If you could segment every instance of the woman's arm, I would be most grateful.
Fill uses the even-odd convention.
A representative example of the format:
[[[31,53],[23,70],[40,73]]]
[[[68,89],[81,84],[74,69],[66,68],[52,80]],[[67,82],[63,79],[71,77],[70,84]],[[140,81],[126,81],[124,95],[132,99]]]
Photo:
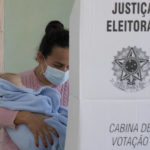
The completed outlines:
[[[1,107],[0,108],[0,127],[4,127],[15,128],[16,126],[14,123],[14,121],[18,113],[18,111],[15,111],[11,110]]]
[[[14,122],[16,125],[25,124],[29,129],[32,133],[34,137],[35,141],[35,145],[38,147],[39,145],[38,136],[40,136],[42,140],[44,145],[45,145],[45,148],[47,148],[47,142],[45,137],[46,135],[51,145],[53,145],[53,140],[51,134],[48,132],[52,132],[56,137],[60,137],[59,136],[56,130],[52,127],[46,123],[45,123],[44,119],[50,118],[50,116],[40,115],[42,114],[33,113],[26,111],[19,111],[14,121]]]
[[[13,128],[15,129],[17,125],[24,124],[28,125],[27,126],[33,134],[35,139],[35,143],[38,148],[38,136],[40,135],[43,142],[46,147],[47,145],[47,141],[46,143],[45,134],[48,138],[50,143],[53,144],[53,140],[50,134],[49,133],[50,130],[55,136],[59,137],[59,136],[55,129],[50,126],[44,122],[44,119],[49,118],[51,118],[50,117],[39,114],[33,113],[26,111],[16,111],[10,110],[6,108],[0,107],[0,127],[6,127]]]

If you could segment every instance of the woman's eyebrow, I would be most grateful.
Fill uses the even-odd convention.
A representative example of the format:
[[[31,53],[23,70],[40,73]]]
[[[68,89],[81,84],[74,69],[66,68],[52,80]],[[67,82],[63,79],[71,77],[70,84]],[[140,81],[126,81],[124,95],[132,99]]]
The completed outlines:
[[[54,64],[65,65],[62,63],[58,62],[54,62]]]

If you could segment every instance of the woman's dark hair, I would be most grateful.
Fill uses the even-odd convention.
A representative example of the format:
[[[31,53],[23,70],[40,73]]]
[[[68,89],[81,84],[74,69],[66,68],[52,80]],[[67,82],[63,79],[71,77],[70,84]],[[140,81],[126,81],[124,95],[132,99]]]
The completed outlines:
[[[47,26],[45,30],[45,34],[43,38],[39,47],[39,51],[42,53],[45,58],[52,53],[52,49],[56,46],[64,48],[68,48],[69,46],[69,31],[66,29],[64,29],[64,25],[61,22],[57,21],[51,21]]]

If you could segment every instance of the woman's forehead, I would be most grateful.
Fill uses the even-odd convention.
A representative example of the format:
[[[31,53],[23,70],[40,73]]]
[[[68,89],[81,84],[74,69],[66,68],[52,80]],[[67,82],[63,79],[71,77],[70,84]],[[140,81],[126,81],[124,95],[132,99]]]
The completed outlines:
[[[54,48],[50,56],[47,57],[47,61],[50,61],[48,60],[52,61],[51,60],[54,61],[55,61],[59,62],[64,61],[62,62],[67,61],[65,62],[69,61],[69,49],[67,48],[55,47],[57,48]]]

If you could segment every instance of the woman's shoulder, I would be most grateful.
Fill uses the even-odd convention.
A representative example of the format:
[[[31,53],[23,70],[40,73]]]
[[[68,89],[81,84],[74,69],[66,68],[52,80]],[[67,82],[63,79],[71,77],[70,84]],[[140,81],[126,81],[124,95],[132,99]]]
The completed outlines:
[[[28,76],[30,76],[33,72],[33,68],[32,70],[28,70],[23,72],[18,73],[21,77]]]
[[[37,78],[34,72],[34,69],[26,71],[19,73],[19,74],[21,78],[22,82],[24,85],[25,86],[28,88],[33,88],[31,89],[37,90],[43,86],[42,84]]]
[[[24,83],[24,79],[25,80],[27,81],[35,78],[34,75],[34,70],[28,70],[20,73],[18,73]]]

